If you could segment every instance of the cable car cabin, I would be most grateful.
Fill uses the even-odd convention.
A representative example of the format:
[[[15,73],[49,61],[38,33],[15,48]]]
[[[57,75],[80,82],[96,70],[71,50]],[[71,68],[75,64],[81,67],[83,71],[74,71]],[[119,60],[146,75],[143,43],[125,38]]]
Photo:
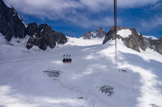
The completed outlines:
[[[71,55],[64,55],[63,58],[64,56],[63,61],[63,63],[72,63],[72,59],[71,58],[70,59]]]

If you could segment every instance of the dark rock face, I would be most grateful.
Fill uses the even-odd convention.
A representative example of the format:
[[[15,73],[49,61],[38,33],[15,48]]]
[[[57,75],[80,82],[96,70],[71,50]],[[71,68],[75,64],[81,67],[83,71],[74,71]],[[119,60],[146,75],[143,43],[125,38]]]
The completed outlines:
[[[161,54],[162,54],[162,37],[157,40],[151,40],[150,42],[153,48],[154,49]]]
[[[7,41],[9,41],[13,38],[12,37],[18,38],[16,37],[20,38],[24,38],[25,36],[25,26],[22,19],[18,15],[14,8],[12,7],[10,8],[5,5],[3,1],[4,0],[0,0],[0,31],[5,37]]]
[[[37,23],[33,22],[35,23],[31,23],[27,25],[29,26],[26,28],[26,34],[30,36],[34,35],[34,34],[36,31],[38,26]]]
[[[137,51],[140,52],[140,49],[145,50],[147,49],[145,48],[149,48],[153,49],[159,53],[162,54],[162,38],[161,38],[157,40],[151,40],[143,37],[141,34],[137,33],[136,29],[132,28],[131,29],[123,27],[118,27],[117,30],[118,31],[125,29],[129,29],[130,30],[132,34],[130,35],[128,36],[130,37],[125,37],[125,38],[120,35],[117,35],[117,38],[122,40],[123,42],[127,47]],[[115,32],[114,27],[111,27],[109,31],[106,35],[104,40],[103,43],[104,44],[108,41],[112,39],[113,40],[115,40]]]
[[[106,31],[101,27],[96,31],[100,33],[96,34],[98,35],[96,36],[101,38],[105,36],[106,35]]]
[[[106,34],[106,32],[100,27],[98,30],[90,32],[86,32],[82,37],[85,39],[98,38],[103,38]]]
[[[115,40],[115,30],[114,30],[114,27],[111,27],[110,30],[108,31],[108,33],[106,33],[104,41],[103,42],[104,45],[108,41],[112,39],[112,40]],[[117,30],[119,30],[119,26]],[[117,37],[118,39],[119,37]],[[118,36],[118,35],[117,35]]]
[[[54,32],[54,36],[56,36],[56,40],[57,44],[64,44],[68,41],[67,40],[66,36],[62,33],[58,32]]]
[[[91,36],[91,32],[86,32],[82,37],[85,39],[91,39],[92,35]]]
[[[38,46],[40,49],[45,50],[46,50],[49,45],[50,48],[54,48],[56,46],[56,42],[58,44],[65,44],[67,41],[67,39],[65,35],[61,33],[53,31],[50,26],[49,26],[46,24],[41,24],[39,27],[35,28],[36,27],[35,25],[37,24],[30,24],[32,25],[30,26],[28,26],[27,29],[32,29],[32,27],[31,26],[34,26],[35,30],[31,33],[29,33],[27,34],[31,36],[27,43],[26,47],[29,49],[32,48],[33,45]],[[34,35],[31,35],[32,34]]]
[[[137,51],[140,52],[140,47],[142,50],[146,50],[146,48],[151,47],[149,42],[150,41],[144,38],[143,37],[143,36],[137,33],[136,29],[132,28],[134,29],[129,29],[132,31],[132,35],[129,36],[129,38],[122,38],[122,39],[124,43],[127,47]]]

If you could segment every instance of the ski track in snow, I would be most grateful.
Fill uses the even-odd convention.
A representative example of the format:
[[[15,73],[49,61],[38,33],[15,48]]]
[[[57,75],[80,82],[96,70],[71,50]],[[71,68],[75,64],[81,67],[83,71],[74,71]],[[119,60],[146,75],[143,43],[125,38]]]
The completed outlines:
[[[151,104],[155,104],[162,107],[162,56],[152,50],[148,49],[139,53],[128,48],[127,49],[119,39],[118,42],[118,67],[115,66],[114,51],[114,41],[109,41],[106,45],[101,45],[103,39],[84,40],[81,38],[69,38],[68,43],[64,45],[59,45],[54,49],[47,49],[45,52],[35,47],[30,50],[24,49],[24,44],[26,43],[26,39],[20,41],[20,43],[15,42],[18,40],[12,40],[11,44],[5,43],[2,37],[0,39],[0,55],[0,107],[151,107]],[[103,85],[107,85],[114,88],[114,93],[112,96],[108,96],[100,91],[100,89]],[[58,70],[64,72],[56,79],[52,77],[48,77],[46,73],[42,72],[48,70]],[[73,61],[71,64],[63,64],[62,61],[63,54],[71,54]],[[122,72],[118,69],[124,69],[128,72]],[[79,99],[80,96],[83,99]]]

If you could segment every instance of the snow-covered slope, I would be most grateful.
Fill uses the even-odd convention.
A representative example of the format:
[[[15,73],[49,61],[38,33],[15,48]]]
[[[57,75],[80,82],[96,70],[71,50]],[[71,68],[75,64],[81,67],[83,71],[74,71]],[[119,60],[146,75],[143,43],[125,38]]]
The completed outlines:
[[[145,38],[152,40],[156,40],[159,39],[154,36],[146,36],[144,35]]]
[[[66,45],[70,45],[79,46],[88,46],[97,45],[101,45],[103,41],[104,38],[93,38],[85,40],[85,39],[81,37],[82,38],[68,38],[69,41],[68,42]]]
[[[58,45],[57,48],[44,51],[37,49],[28,50],[23,47],[23,43],[17,44],[12,46],[1,41],[0,50],[1,55],[0,58],[0,107],[153,107],[153,105],[162,106],[162,71],[161,73],[162,65],[162,56],[152,50],[148,50],[144,52],[139,53],[128,48],[124,46],[122,42],[118,39],[118,64],[117,68],[115,64],[114,53],[114,41],[108,41],[105,45],[101,45],[102,41],[96,40],[89,41],[81,39],[73,38],[69,38],[68,43],[64,45]],[[100,88],[105,85],[113,87],[114,94],[110,96],[106,94],[101,92]],[[70,54],[73,60],[71,64],[62,64],[62,58],[63,54]],[[61,74],[58,78],[50,77],[43,71],[52,71],[55,70],[61,71]],[[123,72],[118,69],[123,69],[128,72]]]
[[[129,37],[129,35],[132,35],[132,33],[130,29],[122,29],[118,31],[117,34],[124,38]]]

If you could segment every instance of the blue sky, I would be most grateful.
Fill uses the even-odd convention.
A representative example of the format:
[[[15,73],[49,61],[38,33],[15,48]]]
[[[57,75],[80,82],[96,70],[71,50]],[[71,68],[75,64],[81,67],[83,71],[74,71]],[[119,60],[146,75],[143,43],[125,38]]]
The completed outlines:
[[[8,4],[13,5],[18,12],[22,17],[26,23],[36,22],[39,24],[43,23],[47,23],[48,25],[52,26],[53,30],[55,30],[63,33],[69,36],[74,36],[78,37],[84,34],[85,32],[94,30],[100,27],[103,27],[107,32],[112,25],[113,27],[113,0],[6,0],[4,1]],[[152,35],[157,37],[161,37],[162,35],[162,0],[117,0],[118,2],[118,26],[134,28],[136,28],[138,32],[142,33],[144,35]]]

